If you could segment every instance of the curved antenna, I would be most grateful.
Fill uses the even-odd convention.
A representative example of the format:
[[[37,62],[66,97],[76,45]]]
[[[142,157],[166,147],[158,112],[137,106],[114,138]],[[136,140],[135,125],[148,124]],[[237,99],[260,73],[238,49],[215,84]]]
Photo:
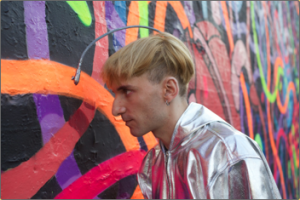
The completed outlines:
[[[81,70],[81,65],[84,57],[86,53],[92,45],[94,45],[97,41],[106,36],[114,32],[125,29],[130,28],[145,28],[154,30],[158,32],[162,32],[157,29],[148,26],[136,25],[131,25],[133,26],[128,26],[115,29],[112,30],[100,36],[91,42],[86,48],[83,52],[80,58],[78,66],[76,71],[75,78],[73,75],[71,80],[74,80],[75,85],[76,85],[80,82],[79,81]]]

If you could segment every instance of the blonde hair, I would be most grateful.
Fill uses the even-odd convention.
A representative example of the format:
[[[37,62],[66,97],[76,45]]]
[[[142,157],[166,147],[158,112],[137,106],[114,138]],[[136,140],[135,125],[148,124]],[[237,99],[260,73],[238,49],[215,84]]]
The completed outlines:
[[[149,81],[156,83],[160,83],[165,76],[170,75],[175,77],[179,84],[179,92],[180,96],[185,96],[187,91],[188,84],[194,74],[194,65],[192,57],[188,49],[181,41],[171,34],[165,32],[139,39],[129,44],[122,48],[107,59],[102,69],[101,75],[104,82],[105,82],[109,88],[114,81],[120,78],[124,78],[126,80],[136,76],[140,76],[147,72]]]

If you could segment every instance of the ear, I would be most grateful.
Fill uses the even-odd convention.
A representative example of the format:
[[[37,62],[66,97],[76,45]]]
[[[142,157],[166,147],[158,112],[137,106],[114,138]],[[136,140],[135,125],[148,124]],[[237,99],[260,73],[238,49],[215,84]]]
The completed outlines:
[[[164,100],[170,102],[178,95],[179,91],[179,84],[176,78],[171,76],[168,76],[164,78],[163,83],[163,90]]]

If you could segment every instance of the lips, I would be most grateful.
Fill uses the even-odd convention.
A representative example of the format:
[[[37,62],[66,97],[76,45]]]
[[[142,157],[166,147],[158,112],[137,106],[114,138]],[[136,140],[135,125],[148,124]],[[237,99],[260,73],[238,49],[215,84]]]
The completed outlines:
[[[129,120],[125,121],[126,126],[128,126],[128,124],[133,120]]]
[[[128,126],[128,124],[132,121],[134,120],[129,116],[124,114],[125,115],[121,115],[122,118],[125,123],[126,126]]]

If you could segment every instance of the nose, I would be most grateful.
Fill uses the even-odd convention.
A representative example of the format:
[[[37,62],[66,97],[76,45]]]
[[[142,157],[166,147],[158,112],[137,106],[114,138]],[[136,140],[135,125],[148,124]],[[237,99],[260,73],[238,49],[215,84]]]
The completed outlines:
[[[112,114],[115,116],[121,115],[121,114],[125,113],[126,109],[122,102],[120,98],[116,97],[118,96],[116,95],[114,100],[113,103],[112,110]]]

